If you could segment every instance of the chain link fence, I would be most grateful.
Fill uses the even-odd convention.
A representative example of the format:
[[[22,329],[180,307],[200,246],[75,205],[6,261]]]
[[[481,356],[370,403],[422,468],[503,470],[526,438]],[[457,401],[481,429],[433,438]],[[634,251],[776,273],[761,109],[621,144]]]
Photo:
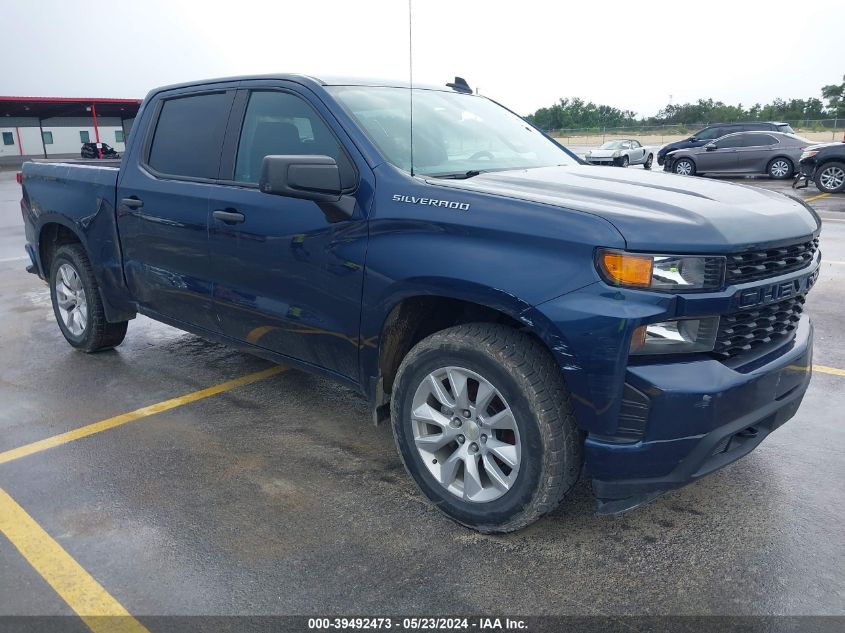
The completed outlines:
[[[567,145],[597,145],[609,140],[621,138],[634,138],[647,145],[661,145],[686,138],[695,132],[711,124],[707,123],[693,123],[687,124],[653,125],[639,125],[620,127],[601,127],[546,130],[546,132]],[[845,133],[845,118],[833,118],[829,119],[808,119],[783,121],[790,124],[796,133],[811,140],[820,142],[842,140]]]

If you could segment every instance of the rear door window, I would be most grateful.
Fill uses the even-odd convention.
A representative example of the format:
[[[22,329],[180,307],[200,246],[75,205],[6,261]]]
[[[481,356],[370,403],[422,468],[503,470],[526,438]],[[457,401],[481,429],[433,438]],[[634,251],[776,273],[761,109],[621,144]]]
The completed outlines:
[[[717,143],[717,148],[737,148],[746,146],[746,137],[749,135],[743,134],[736,134],[720,139]]]
[[[706,128],[696,135],[697,140],[710,140],[718,138],[724,135],[723,128],[717,127],[713,127],[709,128]]]
[[[167,99],[162,103],[150,148],[147,164],[155,171],[167,176],[210,179],[217,178],[224,135],[234,92],[217,92]]]

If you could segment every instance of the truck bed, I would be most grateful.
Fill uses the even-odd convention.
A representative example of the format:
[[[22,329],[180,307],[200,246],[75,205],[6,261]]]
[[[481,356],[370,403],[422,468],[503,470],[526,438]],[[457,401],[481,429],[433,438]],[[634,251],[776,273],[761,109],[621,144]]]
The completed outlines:
[[[120,161],[75,159],[53,160],[26,161],[22,167],[24,190],[24,203],[23,208],[28,244],[42,244],[42,233],[47,235],[46,241],[57,238],[56,224],[73,232],[83,244],[90,256],[92,266],[99,283],[113,293],[123,286],[119,240],[117,234],[115,200]],[[45,278],[49,275],[49,262],[42,262],[39,251],[29,253],[40,277]]]

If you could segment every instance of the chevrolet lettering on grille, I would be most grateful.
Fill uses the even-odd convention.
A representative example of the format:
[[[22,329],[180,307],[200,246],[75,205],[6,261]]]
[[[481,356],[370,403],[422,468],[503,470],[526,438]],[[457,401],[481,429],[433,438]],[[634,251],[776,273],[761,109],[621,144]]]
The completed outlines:
[[[819,271],[817,268],[813,273],[790,281],[767,285],[742,291],[739,295],[738,304],[740,308],[747,308],[770,303],[784,299],[805,294],[811,289],[818,277]]]

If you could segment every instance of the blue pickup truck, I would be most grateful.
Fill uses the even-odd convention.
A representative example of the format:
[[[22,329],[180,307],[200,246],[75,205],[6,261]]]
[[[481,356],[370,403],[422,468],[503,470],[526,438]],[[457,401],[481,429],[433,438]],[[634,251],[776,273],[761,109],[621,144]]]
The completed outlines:
[[[820,270],[820,217],[800,200],[748,187],[649,171],[608,171],[588,164],[501,105],[467,90],[460,81],[441,87],[275,75],[204,81],[155,89],[144,100],[121,161],[27,162],[21,172],[29,270],[48,282],[57,323],[70,345],[89,353],[119,346],[137,313],[280,363],[332,377],[368,398],[376,422],[390,419],[400,457],[423,493],[449,517],[484,532],[518,530],[556,507],[582,474],[591,480],[600,513],[619,513],[699,478],[744,456],[795,413],[810,381],[813,329],[803,303]]]

